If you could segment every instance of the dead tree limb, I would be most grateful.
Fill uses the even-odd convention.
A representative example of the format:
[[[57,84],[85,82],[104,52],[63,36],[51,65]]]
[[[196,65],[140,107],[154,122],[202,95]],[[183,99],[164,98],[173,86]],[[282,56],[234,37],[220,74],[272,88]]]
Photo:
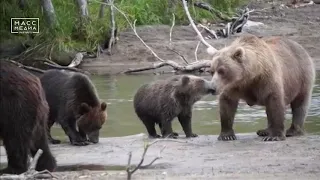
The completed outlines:
[[[85,74],[90,75],[90,73],[86,71],[72,67],[68,67],[64,66],[56,65],[45,62],[44,63],[44,64],[52,68],[57,69],[63,70],[67,70],[75,72],[79,72]]]
[[[75,57],[68,66],[69,67],[76,67],[81,64],[82,60],[83,62],[83,57],[84,57],[83,53],[76,53]]]
[[[127,174],[127,180],[131,180],[133,173],[137,171],[139,169],[144,169],[148,168],[156,161],[162,158],[161,154],[164,150],[166,148],[165,144],[160,150],[158,156],[154,158],[151,162],[145,165],[142,165],[145,159],[146,154],[149,148],[153,145],[159,142],[168,141],[178,142],[180,143],[184,143],[186,142],[182,141],[171,139],[166,138],[164,139],[159,139],[152,141],[154,142],[148,143],[145,142],[144,146],[144,150],[141,158],[139,163],[133,169],[131,166],[132,152],[129,152],[128,162],[126,170]]]
[[[195,56],[195,61],[197,62],[198,61],[197,52],[198,54],[198,49],[200,45],[201,42],[199,40],[195,49],[195,54],[194,52]]]
[[[1,175],[1,180],[20,180],[39,179],[54,179],[52,178],[58,179],[58,177],[54,176],[51,172],[47,170],[41,171],[36,171],[35,168],[37,164],[39,159],[43,152],[43,150],[39,149],[33,159],[27,171],[21,174],[17,175],[9,174],[5,174]]]
[[[4,60],[6,61],[16,65],[17,66],[24,69],[32,71],[39,73],[44,73],[45,71],[40,69],[29,66],[24,65],[16,61],[10,60]]]
[[[196,70],[199,70],[203,68],[207,68],[210,67],[211,63],[211,60],[204,60],[191,63],[185,66],[179,65],[179,64],[175,62],[170,60],[166,60],[166,61],[158,63],[154,63],[153,65],[147,67],[137,68],[131,68],[127,70],[124,72],[123,73],[129,74],[129,73],[146,71],[147,70],[152,70],[160,68],[165,66],[169,66],[173,68],[176,71],[180,71],[185,73],[192,72]]]
[[[219,11],[214,8],[209,4],[205,2],[197,2],[193,3],[194,6],[208,11],[212,13],[220,19],[228,22],[232,20],[232,18],[231,18]]]
[[[212,55],[218,50],[216,49],[207,42],[206,42],[198,29],[195,24],[192,18],[188,9],[187,3],[186,0],[182,0],[183,6],[186,14],[191,25],[195,31],[197,33],[198,37],[203,44],[207,47],[207,53],[211,55]]]

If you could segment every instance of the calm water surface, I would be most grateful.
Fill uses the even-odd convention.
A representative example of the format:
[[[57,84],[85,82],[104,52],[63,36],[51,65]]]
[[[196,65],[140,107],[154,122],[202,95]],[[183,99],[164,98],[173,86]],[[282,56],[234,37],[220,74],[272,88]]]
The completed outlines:
[[[102,137],[123,136],[141,133],[147,133],[145,127],[137,117],[134,111],[132,99],[136,91],[142,84],[158,79],[162,79],[173,75],[133,75],[127,76],[123,75],[119,76],[90,76],[97,88],[100,98],[108,103],[108,119],[100,133]],[[192,122],[194,133],[201,134],[219,134],[220,130],[220,125],[217,106],[216,96],[208,95],[194,105]],[[236,115],[234,128],[237,133],[241,133],[254,132],[261,128],[265,128],[267,123],[265,111],[263,107],[253,106],[255,107],[250,107],[243,102],[241,102]],[[308,117],[305,123],[305,128],[308,133],[313,133],[320,134],[320,71],[318,71],[317,80],[313,92],[311,104],[309,111]],[[65,134],[60,127],[54,127],[52,130],[54,136],[66,140]],[[184,134],[179,123],[176,118],[173,122],[173,127],[175,131]],[[286,127],[289,127],[291,120],[291,110],[287,108],[286,123]],[[157,128],[157,130],[160,135],[160,131]]]

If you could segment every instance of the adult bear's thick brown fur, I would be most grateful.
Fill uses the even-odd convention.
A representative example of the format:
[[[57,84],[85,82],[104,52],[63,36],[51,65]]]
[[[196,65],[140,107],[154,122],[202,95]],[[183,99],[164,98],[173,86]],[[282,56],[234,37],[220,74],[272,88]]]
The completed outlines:
[[[216,89],[219,94],[219,105],[221,125],[221,132],[218,140],[235,140],[236,138],[233,128],[233,123],[239,100],[241,99],[247,102],[249,106],[258,105],[265,106],[268,122],[268,128],[256,132],[260,136],[264,136],[263,140],[268,141],[285,140],[285,136],[291,136],[302,135],[304,132],[303,127],[310,101],[315,78],[315,70],[313,61],[304,48],[296,42],[282,37],[277,37],[259,38],[252,35],[237,38],[231,45],[220,50],[214,55],[211,67],[213,75],[212,84]],[[291,105],[292,113],[292,123],[290,128],[285,132],[284,122],[285,118],[285,109],[286,105]]]
[[[178,134],[173,132],[171,122],[175,117],[177,117],[185,133],[186,137],[197,137],[197,135],[192,132],[191,122],[192,114],[192,108],[193,104],[204,96],[210,93],[215,93],[215,90],[210,87],[210,82],[200,77],[189,75],[177,75],[164,80],[158,80],[141,86],[138,90],[134,97],[134,106],[136,114],[144,124],[148,131],[149,137],[156,138],[162,137],[156,133],[155,124],[159,124],[160,130],[163,137],[177,138]]]
[[[41,171],[46,169],[52,172],[56,167],[56,161],[50,150],[48,143],[46,132],[47,124],[47,117],[49,112],[49,108],[39,79],[30,73],[10,63],[0,60],[1,73],[0,74],[0,90],[1,94],[0,99],[0,139],[2,139],[6,150],[8,162],[7,168],[0,170],[0,175],[4,173],[13,174],[20,174],[28,170],[28,156],[30,153],[33,157],[40,148],[44,151],[37,163],[36,170]]]

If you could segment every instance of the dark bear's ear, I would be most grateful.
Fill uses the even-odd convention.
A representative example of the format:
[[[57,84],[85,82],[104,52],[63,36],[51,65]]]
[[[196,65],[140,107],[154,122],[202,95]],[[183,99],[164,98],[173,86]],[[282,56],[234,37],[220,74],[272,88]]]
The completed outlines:
[[[187,76],[183,76],[182,79],[182,86],[184,86],[188,84],[190,80],[191,79]]]
[[[232,56],[232,58],[240,63],[244,60],[243,59],[245,51],[242,47],[238,47],[235,51]]]
[[[101,110],[104,111],[106,110],[107,106],[108,105],[104,102],[102,102],[101,105]]]
[[[86,103],[81,103],[79,110],[80,115],[81,114],[84,114],[90,111],[90,108],[88,104]]]

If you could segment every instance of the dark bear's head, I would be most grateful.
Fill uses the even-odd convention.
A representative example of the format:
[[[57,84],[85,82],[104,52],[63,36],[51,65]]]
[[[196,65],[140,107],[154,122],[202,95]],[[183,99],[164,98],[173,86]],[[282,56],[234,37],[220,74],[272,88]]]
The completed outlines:
[[[98,106],[94,107],[90,107],[87,103],[83,103],[80,105],[79,112],[80,117],[77,120],[77,125],[79,129],[80,129],[88,135],[88,138],[90,142],[97,143],[99,142],[99,130],[101,129],[107,118],[107,114],[106,110],[108,105],[104,102],[103,102]]]
[[[216,92],[214,88],[211,87],[211,82],[201,77],[196,76],[192,75],[182,75],[175,79],[175,84],[174,82],[176,96],[180,96],[180,98],[190,98],[192,102],[199,101],[202,97],[203,96],[209,94],[215,95]]]

